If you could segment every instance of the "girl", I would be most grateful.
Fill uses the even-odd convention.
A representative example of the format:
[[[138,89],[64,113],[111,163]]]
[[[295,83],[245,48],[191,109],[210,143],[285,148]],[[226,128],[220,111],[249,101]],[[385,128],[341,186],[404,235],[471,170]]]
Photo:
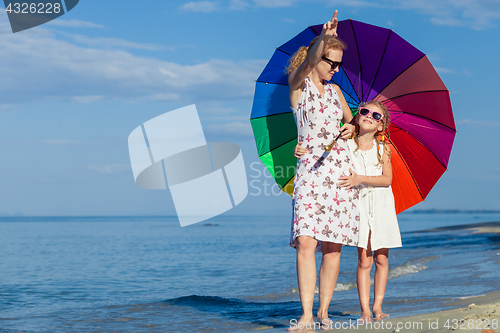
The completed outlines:
[[[372,101],[365,104],[361,104],[358,117],[359,135],[353,140],[349,140],[348,145],[352,152],[355,173],[352,169],[351,175],[346,177],[340,177],[340,186],[349,188],[358,187],[360,191],[360,218],[358,249],[357,285],[361,311],[361,321],[366,322],[371,321],[372,316],[369,305],[370,293],[370,271],[372,266],[374,253],[376,270],[375,275],[374,301],[372,310],[375,321],[390,316],[382,312],[382,303],[384,296],[389,272],[388,257],[389,248],[401,247],[401,238],[395,210],[395,205],[391,187],[392,179],[392,166],[390,160],[391,151],[386,139],[388,139],[389,114],[385,106],[379,102]]]
[[[339,177],[348,174],[348,170],[353,167],[346,140],[339,140],[335,149],[328,153],[324,149],[342,130],[344,139],[350,136],[355,129],[353,125],[348,124],[352,118],[349,108],[339,87],[328,83],[334,73],[339,71],[345,46],[336,36],[337,22],[337,10],[331,20],[324,24],[321,34],[310,43],[309,47],[301,47],[292,57],[288,68],[290,93],[290,103],[297,125],[299,141],[307,141],[304,157],[298,160],[293,193],[293,216],[290,245],[296,249],[296,260],[299,291],[303,314],[297,324],[288,330],[314,327],[312,310],[316,283],[315,249],[322,250],[322,261],[319,274],[319,304],[317,319],[321,325],[329,325],[328,309],[334,290],[339,270],[341,245],[357,246],[357,238],[359,215],[357,189],[349,189],[337,187]],[[346,124],[340,129],[341,119]]]
[[[352,153],[354,170],[350,169],[351,176],[340,177],[339,186],[349,188],[359,188],[360,220],[359,229],[357,282],[361,311],[361,321],[366,322],[371,321],[372,315],[369,307],[370,289],[370,272],[373,261],[373,251],[375,251],[375,262],[376,266],[375,279],[375,292],[373,308],[373,315],[376,320],[390,317],[381,311],[388,275],[388,249],[394,247],[401,247],[401,238],[395,211],[395,205],[391,187],[392,179],[392,166],[390,160],[391,151],[386,139],[388,139],[389,114],[384,105],[379,102],[372,101],[361,105],[357,121],[359,126],[359,132],[356,138],[347,142],[348,146]],[[304,154],[305,149],[297,145],[294,153],[296,157]]]

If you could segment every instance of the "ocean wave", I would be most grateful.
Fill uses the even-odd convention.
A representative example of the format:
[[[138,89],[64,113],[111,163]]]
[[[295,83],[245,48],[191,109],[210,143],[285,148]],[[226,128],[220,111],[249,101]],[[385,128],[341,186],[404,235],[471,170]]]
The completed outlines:
[[[334,290],[337,291],[345,291],[353,289],[357,287],[356,283],[354,280],[353,282],[339,283],[341,282],[337,283]],[[292,288],[292,293],[297,293],[299,292],[298,288]],[[316,286],[315,293],[318,294],[319,292],[319,286]]]
[[[417,258],[419,259],[412,260],[394,268],[389,271],[388,280],[393,279],[405,275],[410,274],[417,273],[424,270],[429,267],[423,264],[440,258],[442,256],[426,256],[428,257]]]
[[[189,295],[191,296],[186,296],[165,300],[164,303],[171,305],[191,306],[210,305],[219,305],[217,306],[226,305],[231,305],[240,304],[244,302],[234,299],[229,299],[221,297],[215,296],[209,296]]]
[[[388,280],[393,279],[400,276],[419,272],[420,271],[427,269],[428,267],[420,263],[415,264],[407,263],[405,264],[397,267],[389,271]]]
[[[257,302],[214,296],[210,296],[190,295],[166,300],[161,302],[161,305],[171,308],[175,312],[190,311],[195,310],[202,313],[210,313],[238,320],[239,321],[244,320],[255,323],[268,325],[271,323],[264,318],[273,317],[290,317],[295,315],[300,309],[300,302],[296,301],[272,302]],[[273,326],[279,325],[273,322]]]

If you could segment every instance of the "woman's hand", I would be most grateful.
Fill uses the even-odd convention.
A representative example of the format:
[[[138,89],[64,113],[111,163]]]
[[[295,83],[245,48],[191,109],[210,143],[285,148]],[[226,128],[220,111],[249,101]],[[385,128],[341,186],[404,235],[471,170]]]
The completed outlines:
[[[335,10],[332,20],[324,24],[323,27],[322,34],[326,36],[331,36],[336,37],[338,36],[337,33],[338,19],[337,18],[338,10]]]
[[[351,176],[339,177],[339,181],[338,186],[341,187],[347,187],[347,189],[349,189],[362,183],[361,177],[350,168],[349,169]]]
[[[347,139],[351,137],[355,131],[355,126],[351,124],[347,123],[348,124],[345,124],[340,128],[341,136],[342,139]]]
[[[307,153],[307,149],[301,146],[303,142],[297,142],[299,143],[295,146],[293,154],[294,154],[294,157],[299,158],[305,154]]]

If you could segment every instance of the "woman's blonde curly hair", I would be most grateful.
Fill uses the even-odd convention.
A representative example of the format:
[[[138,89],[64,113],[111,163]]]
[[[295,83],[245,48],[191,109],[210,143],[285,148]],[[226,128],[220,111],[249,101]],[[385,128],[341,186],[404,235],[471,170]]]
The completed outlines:
[[[317,40],[318,40],[319,36],[313,39],[308,47],[303,46],[299,48],[299,50],[292,56],[286,69],[286,73],[289,74],[294,70],[298,68],[304,61]],[[331,37],[327,39],[327,40],[323,55],[324,57],[329,50],[344,50],[348,48],[339,38],[335,37]]]
[[[360,109],[368,105],[374,105],[378,107],[382,111],[383,115],[383,127],[382,131],[377,131],[374,137],[377,143],[377,151],[378,165],[383,164],[382,157],[380,153],[379,148],[380,143],[383,143],[384,153],[388,154],[390,160],[391,153],[391,149],[389,145],[390,138],[389,129],[390,116],[388,110],[385,105],[378,101],[372,101],[374,100],[368,102],[359,104]],[[358,150],[360,145],[357,135],[354,139],[357,146],[356,151]],[[383,140],[379,140],[379,136],[382,136]]]

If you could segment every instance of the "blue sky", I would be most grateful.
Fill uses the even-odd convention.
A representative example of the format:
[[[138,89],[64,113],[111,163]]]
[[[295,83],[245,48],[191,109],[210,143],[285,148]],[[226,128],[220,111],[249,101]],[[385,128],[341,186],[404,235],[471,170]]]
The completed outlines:
[[[126,140],[133,129],[153,117],[186,105],[196,104],[208,141],[231,141],[241,146],[250,181],[255,180],[246,201],[227,213],[232,215],[259,214],[279,215],[291,214],[291,197],[271,194],[272,179],[265,177],[255,149],[249,118],[256,79],[277,47],[310,25],[325,23],[338,8],[340,20],[350,18],[391,29],[428,55],[450,92],[458,132],[447,171],[424,202],[415,208],[478,209],[500,209],[500,150],[496,141],[500,123],[495,111],[498,98],[500,2],[484,0],[424,0],[332,1],[268,0],[172,1],[82,0],[71,12],[47,24],[12,35],[5,10],[0,10],[0,146],[2,160],[0,167],[0,214],[49,215],[174,215],[175,211],[169,191],[142,190],[134,184]]]

